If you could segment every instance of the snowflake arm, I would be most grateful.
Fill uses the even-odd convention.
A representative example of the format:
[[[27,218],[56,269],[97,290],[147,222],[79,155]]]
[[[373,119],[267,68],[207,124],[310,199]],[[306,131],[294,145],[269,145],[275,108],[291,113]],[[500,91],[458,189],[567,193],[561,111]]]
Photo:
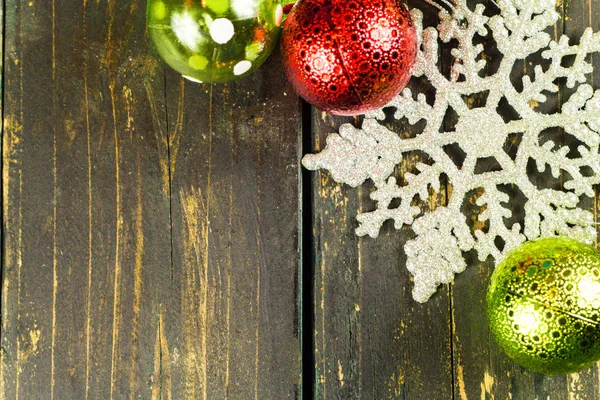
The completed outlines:
[[[340,129],[339,135],[335,134],[327,136],[327,146],[320,154],[306,156],[303,160],[303,165],[309,170],[324,169],[329,170],[336,181],[345,183],[353,187],[360,185],[367,179],[371,179],[377,183],[383,182],[393,171],[395,167],[402,159],[402,151],[400,147],[400,139],[397,134],[378,124],[371,124],[367,123],[363,129],[358,129],[350,124],[344,124]]]
[[[413,229],[417,235],[417,239],[407,242],[405,250],[408,257],[407,268],[413,275],[415,284],[413,291],[413,298],[419,302],[425,302],[436,291],[439,284],[451,282],[455,274],[463,272],[466,267],[466,263],[462,255],[463,251],[473,246],[473,241],[461,213],[453,212],[450,208],[440,207],[433,212],[424,216],[413,223]]]
[[[418,174],[405,173],[405,177],[407,185],[400,187],[397,184],[395,178],[391,177],[386,184],[382,185],[375,191],[371,194],[371,198],[377,202],[378,206],[375,211],[361,214],[356,218],[360,224],[356,234],[360,236],[368,235],[375,239],[378,236],[381,225],[386,221],[390,219],[394,220],[396,229],[400,229],[403,225],[412,223],[414,216],[420,212],[419,208],[411,205],[413,199],[418,195],[422,199],[427,199],[429,194],[429,188],[439,193],[440,189],[439,175],[442,171],[437,166],[433,167],[420,163],[415,167],[421,172]],[[389,209],[392,200],[396,198],[403,199],[399,208]]]
[[[420,40],[414,75],[428,81],[437,94],[432,105],[416,88],[406,89],[385,107],[395,108],[394,119],[405,119],[412,125],[425,121],[425,128],[414,137],[405,138],[383,126],[381,122],[387,115],[381,110],[367,114],[360,129],[347,124],[328,137],[326,146],[319,154],[306,156],[303,162],[308,169],[328,169],[336,181],[356,186],[369,179],[376,185],[371,197],[377,204],[376,209],[359,214],[356,234],[377,237],[384,222],[393,219],[396,230],[411,224],[416,237],[406,243],[407,267],[414,278],[413,298],[425,302],[441,283],[448,283],[467,267],[462,253],[475,248],[481,261],[491,256],[497,260],[524,241],[544,236],[565,235],[589,242],[594,236],[593,215],[579,207],[580,196],[594,196],[594,185],[600,183],[600,91],[586,83],[593,68],[587,56],[600,51],[600,35],[587,28],[576,45],[563,36],[557,42],[546,32],[560,17],[554,8],[554,0],[497,0],[497,15],[487,18],[483,4],[470,9],[464,0],[457,0],[453,12],[440,11],[438,27],[423,29],[422,13],[418,10],[411,11]],[[486,61],[481,58],[483,47],[475,43],[477,36],[485,36],[489,30],[503,56],[497,71],[489,76],[481,76]],[[535,66],[533,77],[522,76],[522,89],[515,88],[511,82],[516,63],[539,51],[549,62],[547,67]],[[443,173],[448,177],[448,204],[427,212],[416,206],[416,199],[424,200],[432,193],[440,190],[440,178]],[[575,89],[559,110],[544,114],[536,109],[536,103],[547,102],[548,95],[559,92],[559,80],[564,80],[567,87]],[[532,182],[527,169],[533,159],[539,172],[549,171],[553,177],[561,180],[563,189],[544,188]],[[404,179],[396,179],[394,172],[407,154],[417,150],[430,158],[404,174]],[[451,53],[455,59],[447,78],[437,65],[440,43],[458,43]],[[472,230],[462,210],[463,201],[475,190],[480,194],[475,203],[482,209]],[[573,146],[542,139],[547,129],[556,129],[578,142]],[[501,185],[515,185],[527,199],[524,204],[513,205]],[[520,115],[508,123],[497,111],[502,97]],[[478,108],[466,104],[462,97],[488,92],[486,104]],[[447,145],[459,146],[466,155],[460,168],[446,152]],[[480,159],[494,159],[499,169],[475,173]],[[445,129],[444,118],[450,106],[459,118],[454,128]],[[521,137],[515,154],[509,155],[504,145],[512,134]],[[516,207],[524,211],[524,219],[506,226]],[[572,58],[572,66],[565,66],[567,58]]]
[[[556,77],[567,77],[567,88],[573,88],[576,83],[586,83],[586,75],[593,73],[593,67],[586,59],[587,55],[596,52],[600,51],[600,32],[594,33],[591,28],[587,28],[582,35],[579,45],[569,45],[569,40],[567,36],[562,36],[559,42],[551,42],[549,46],[550,48],[542,53],[542,56],[553,61],[551,69]],[[573,65],[569,67],[560,66],[562,61],[566,56],[576,56]]]
[[[486,206],[486,209],[478,217],[479,222],[489,222],[489,228],[487,232],[480,230],[475,230],[476,243],[474,247],[478,252],[480,262],[483,261],[490,255],[497,259],[501,256],[502,252],[498,248],[495,241],[497,237],[503,238],[504,244],[503,251],[509,251],[525,241],[525,236],[519,232],[522,230],[520,224],[515,224],[509,229],[504,222],[504,218],[510,218],[513,212],[507,207],[502,205],[502,203],[508,204],[510,199],[508,195],[498,190],[495,185],[489,185],[485,188],[485,192],[477,199],[476,204],[480,206]]]

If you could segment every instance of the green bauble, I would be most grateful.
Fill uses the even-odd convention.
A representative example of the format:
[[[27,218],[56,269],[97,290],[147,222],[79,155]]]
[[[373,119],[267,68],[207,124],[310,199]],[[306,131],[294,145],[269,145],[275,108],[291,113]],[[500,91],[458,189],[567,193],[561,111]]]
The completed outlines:
[[[263,63],[272,51],[277,41],[283,16],[282,6],[279,0],[148,0],[147,18],[150,35],[161,57],[174,69],[190,80],[204,82],[226,82],[251,73]]]
[[[510,357],[523,366],[535,371],[548,374],[561,374],[579,371],[594,364],[600,357],[600,255],[593,247],[571,239],[559,238],[547,238],[525,243],[511,252],[497,267],[492,276],[487,295],[487,315],[491,330],[498,343]]]

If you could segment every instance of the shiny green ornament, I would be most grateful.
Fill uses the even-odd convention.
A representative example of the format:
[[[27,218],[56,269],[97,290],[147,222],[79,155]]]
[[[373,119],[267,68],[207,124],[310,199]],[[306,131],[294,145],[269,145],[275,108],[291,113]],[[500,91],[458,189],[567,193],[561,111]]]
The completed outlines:
[[[546,238],[526,243],[511,252],[497,267],[492,276],[487,295],[487,315],[492,333],[505,352],[519,364],[534,371],[549,374],[562,374],[576,372],[590,366],[600,359],[600,254],[591,246],[567,238]]]
[[[148,0],[147,15],[148,29],[151,37],[160,55],[168,65],[192,81],[207,82],[227,82],[246,75],[258,68],[267,58],[277,42],[283,17],[283,8],[279,0]]]

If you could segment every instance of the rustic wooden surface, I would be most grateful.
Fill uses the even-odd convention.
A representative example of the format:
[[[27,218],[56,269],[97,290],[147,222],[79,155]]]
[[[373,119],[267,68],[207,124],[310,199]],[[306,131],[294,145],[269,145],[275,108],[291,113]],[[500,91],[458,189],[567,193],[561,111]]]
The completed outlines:
[[[4,4],[3,177],[3,243],[0,399],[275,399],[292,398],[345,399],[591,399],[600,397],[598,367],[570,376],[547,377],[526,371],[507,359],[490,336],[483,310],[484,295],[493,266],[468,255],[471,267],[424,304],[414,303],[402,245],[413,235],[409,227],[396,232],[388,223],[377,240],[354,236],[356,212],[373,207],[368,185],[356,190],[336,184],[327,173],[301,171],[298,161],[302,153],[322,148],[326,135],[345,123],[360,120],[333,117],[302,104],[285,81],[277,53],[261,70],[244,80],[224,85],[191,85],[158,61],[145,38],[145,2],[8,0]],[[600,30],[600,4],[595,0],[578,0],[563,4],[564,17],[554,31],[578,37],[587,25]],[[424,203],[426,209],[444,205],[451,189],[447,184]],[[426,155],[408,157],[396,171],[400,178]],[[399,122],[389,125],[409,136],[411,128]],[[596,214],[597,199],[584,204]],[[491,44],[487,56],[495,58]]]
[[[299,245],[298,224],[300,102],[279,72],[279,57],[275,57],[256,75],[232,84],[215,86],[191,84],[163,65],[153,53],[145,36],[145,2],[11,0],[6,3],[5,113],[3,150],[4,224],[4,249],[2,305],[2,399],[141,399],[294,398],[300,396],[301,354],[299,337],[298,286]]]
[[[356,227],[355,216],[358,211],[372,209],[374,205],[368,196],[370,188],[366,185],[357,190],[336,184],[325,171],[314,174],[313,190],[314,210],[314,303],[315,391],[317,399],[525,399],[599,399],[600,391],[597,365],[579,374],[552,377],[526,371],[508,359],[497,346],[489,332],[484,309],[485,293],[493,268],[493,261],[481,263],[474,254],[467,254],[469,268],[457,277],[453,284],[444,286],[424,305],[413,302],[410,292],[413,285],[405,268],[403,245],[412,233],[407,227],[397,232],[388,222],[376,240],[356,237],[352,232]],[[560,4],[564,18],[555,26],[555,38],[564,33],[576,38],[589,26],[600,30],[600,3],[592,0],[577,0]],[[327,134],[336,131],[343,122],[358,122],[352,118],[337,118],[315,111],[313,115],[314,148],[323,148]],[[430,193],[426,209],[444,205],[452,188],[447,185],[438,193]],[[400,179],[422,156],[417,155],[404,161],[397,173]],[[497,57],[490,41],[486,40],[486,57],[492,65]],[[520,68],[530,74],[539,56],[531,56]],[[392,125],[395,131],[409,136],[412,129],[396,122]],[[597,197],[584,202],[584,207],[597,214]],[[600,59],[595,56],[595,87],[600,79]],[[549,107],[559,105],[565,90],[547,103]],[[477,211],[473,197],[467,202],[475,217]],[[451,57],[445,45],[442,62],[448,62]],[[552,132],[553,138],[561,140],[562,132]],[[471,100],[475,106],[482,100],[475,95]],[[407,2],[425,9],[423,3]]]

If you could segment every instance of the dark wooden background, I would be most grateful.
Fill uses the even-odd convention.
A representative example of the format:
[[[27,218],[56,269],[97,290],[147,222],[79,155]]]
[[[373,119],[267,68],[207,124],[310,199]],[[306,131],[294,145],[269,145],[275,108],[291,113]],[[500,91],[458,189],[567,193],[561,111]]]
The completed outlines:
[[[414,303],[402,245],[412,236],[409,228],[396,232],[387,223],[378,240],[355,237],[356,212],[372,207],[368,185],[356,190],[336,184],[326,172],[309,173],[298,166],[301,155],[323,147],[325,137],[345,122],[361,123],[359,119],[333,117],[301,103],[284,77],[277,53],[257,73],[239,81],[223,85],[193,84],[182,79],[155,56],[145,34],[145,1],[6,0],[3,4],[3,217],[0,393],[1,399],[274,399],[297,398],[342,399],[597,399],[600,395],[598,367],[567,376],[545,376],[526,371],[507,359],[490,336],[482,306],[493,262],[480,263],[470,254],[470,267],[425,304]],[[575,0],[559,5],[564,15],[554,32],[578,37],[588,25],[600,30],[598,0]],[[430,207],[445,203],[449,187],[432,197]],[[406,158],[397,174],[411,170],[420,157]],[[600,57],[595,58],[595,86],[600,82]],[[597,214],[597,199],[590,199],[584,206]],[[531,73],[534,57],[521,67]],[[394,129],[406,132],[409,128],[396,122]]]

